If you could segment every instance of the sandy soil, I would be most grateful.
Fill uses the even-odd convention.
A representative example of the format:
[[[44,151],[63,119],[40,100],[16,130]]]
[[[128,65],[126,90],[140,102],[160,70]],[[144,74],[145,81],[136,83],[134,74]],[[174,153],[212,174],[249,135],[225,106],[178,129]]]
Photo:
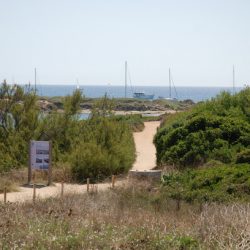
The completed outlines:
[[[7,193],[7,201],[10,202],[17,202],[32,201],[33,197],[33,187],[20,187],[18,192]],[[36,199],[42,199],[50,197],[56,197],[61,195],[61,183],[56,183],[51,186],[42,187],[40,188],[36,188]],[[87,192],[87,185],[71,184],[66,184],[65,182],[64,187],[64,194],[82,193]],[[103,183],[101,184],[95,185],[95,189],[97,187],[98,190],[102,190],[106,189],[111,188],[111,183]],[[1,194],[0,197],[0,201],[3,201],[3,194]],[[90,191],[93,190],[93,185],[90,185]],[[117,185],[119,185],[119,182],[117,182]]]
[[[136,151],[137,157],[132,169],[135,170],[149,170],[155,167],[156,165],[156,151],[155,147],[153,143],[153,138],[157,130],[157,127],[159,127],[160,123],[159,121],[154,121],[152,122],[145,122],[145,127],[143,131],[134,133],[134,138],[136,147]]]
[[[151,169],[155,167],[156,159],[155,155],[156,151],[153,142],[153,138],[160,123],[159,120],[155,122],[145,122],[145,128],[142,132],[138,132],[134,133],[134,138],[136,146],[137,159],[133,166],[132,170],[147,170]],[[32,201],[33,195],[33,187],[20,187],[19,192],[13,192],[7,194],[7,202],[17,202]],[[38,188],[36,190],[36,195],[37,199],[42,199],[44,198],[60,196],[61,192],[61,184],[56,182],[53,186]],[[64,183],[64,194],[75,193],[82,193],[87,191],[87,185],[72,184],[68,184]],[[107,189],[111,187],[111,183],[103,183],[96,185],[99,190],[103,190]],[[124,184],[124,180],[120,180],[116,182],[116,185],[120,185]],[[0,194],[0,201],[4,200],[3,194]]]

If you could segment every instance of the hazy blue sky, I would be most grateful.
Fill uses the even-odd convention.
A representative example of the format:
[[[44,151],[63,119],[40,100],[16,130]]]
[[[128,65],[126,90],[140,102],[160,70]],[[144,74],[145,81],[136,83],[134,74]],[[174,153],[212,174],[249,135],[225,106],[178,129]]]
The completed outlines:
[[[39,83],[70,83],[75,84],[78,77],[80,84],[106,84],[121,85],[124,81],[124,60],[128,61],[133,85],[163,85],[168,83],[168,68],[171,67],[175,84],[179,86],[227,86],[232,84],[232,64],[236,66],[236,78],[238,87],[250,82],[250,0],[85,0],[0,0],[0,33],[1,37],[0,46],[0,80],[7,79],[10,83],[14,80],[19,83],[34,82],[33,70],[37,67]]]

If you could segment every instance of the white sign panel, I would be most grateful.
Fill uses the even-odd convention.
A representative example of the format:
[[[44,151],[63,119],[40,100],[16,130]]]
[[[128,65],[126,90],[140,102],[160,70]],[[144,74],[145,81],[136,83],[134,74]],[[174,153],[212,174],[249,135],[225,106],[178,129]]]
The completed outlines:
[[[47,170],[49,169],[50,157],[50,145],[49,141],[31,141],[30,157],[31,161],[31,168],[34,169],[43,170]]]

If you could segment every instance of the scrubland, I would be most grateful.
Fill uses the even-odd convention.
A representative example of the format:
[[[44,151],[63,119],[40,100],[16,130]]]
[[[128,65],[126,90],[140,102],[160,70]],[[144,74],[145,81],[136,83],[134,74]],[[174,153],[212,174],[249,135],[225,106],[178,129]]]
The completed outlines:
[[[159,185],[142,181],[130,182],[125,186],[96,193],[73,195],[38,201],[34,203],[12,204],[0,205],[1,220],[0,226],[1,249],[248,249],[250,245],[250,205],[242,203],[221,204],[217,203],[189,203],[183,202],[177,203],[174,199],[162,198]]]

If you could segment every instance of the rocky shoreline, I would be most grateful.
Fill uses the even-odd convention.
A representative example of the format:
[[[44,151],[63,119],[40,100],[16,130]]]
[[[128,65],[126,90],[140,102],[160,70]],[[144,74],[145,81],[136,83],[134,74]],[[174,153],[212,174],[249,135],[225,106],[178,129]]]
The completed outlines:
[[[114,103],[114,111],[119,113],[120,112],[126,112],[130,114],[134,112],[149,112],[168,113],[174,111],[180,111],[188,109],[195,104],[192,100],[177,101],[173,101],[162,99],[150,101],[148,100],[142,100],[130,98],[128,99],[116,98],[118,99],[113,99]],[[50,112],[54,110],[63,111],[63,97],[54,97],[50,98],[46,97],[39,97],[38,100],[38,104],[41,110],[45,112]],[[81,113],[90,113],[93,108],[95,104],[99,99],[95,98],[86,98],[80,105],[81,109]]]

